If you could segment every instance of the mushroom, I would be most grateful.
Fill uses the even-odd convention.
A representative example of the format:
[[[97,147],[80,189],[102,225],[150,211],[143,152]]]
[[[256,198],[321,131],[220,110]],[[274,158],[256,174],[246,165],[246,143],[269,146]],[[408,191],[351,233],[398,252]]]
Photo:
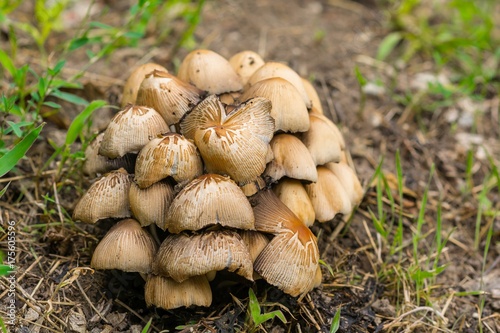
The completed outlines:
[[[192,141],[177,133],[167,133],[158,136],[150,141],[139,153],[137,158],[135,172],[135,181],[140,188],[145,188],[160,180],[170,176],[182,186],[203,173],[203,165],[196,147]]]
[[[131,216],[129,205],[129,191],[131,184],[131,177],[123,168],[107,173],[95,182],[82,197],[77,204],[72,215],[74,220],[93,224],[102,219],[109,218],[123,218]]]
[[[164,133],[169,131],[169,127],[160,114],[153,109],[147,107],[128,104],[112,118],[104,134],[99,150],[99,154],[111,158],[121,157],[128,153],[137,153],[145,145],[149,142],[150,138],[156,136],[157,134]]]
[[[183,120],[180,125],[182,133],[188,138],[193,140],[199,150],[205,164],[206,171],[210,173],[216,173],[229,176],[240,185],[253,181],[264,171],[268,152],[269,143],[273,135],[274,129],[274,121],[270,115],[271,103],[266,98],[253,98],[238,106],[229,113],[216,95],[211,95],[194,108]]]
[[[334,173],[337,177],[350,198],[351,203],[353,207],[357,205],[361,201],[364,192],[360,182],[354,170],[348,165],[344,162],[338,163],[328,163],[324,165]]]
[[[129,194],[130,207],[132,214],[140,223],[144,227],[153,224],[155,224],[164,231],[166,228],[166,217],[168,209],[174,197],[174,187],[167,181],[163,180],[155,183],[145,189],[141,189],[136,183],[132,182]]]
[[[259,191],[265,188],[267,185],[263,178],[258,176],[255,180],[241,186],[240,187],[244,194],[248,197],[252,196],[255,194]]]
[[[203,275],[213,271],[218,271],[226,269],[230,272],[234,272],[252,281],[253,270],[251,257],[245,244],[237,232],[226,230],[215,230],[192,235],[185,233],[170,235],[164,240],[160,247],[154,260],[153,268],[153,272],[158,275],[167,276],[172,278],[178,282],[181,282],[193,276]]]
[[[168,72],[167,69],[160,65],[155,63],[147,63],[137,67],[137,68],[133,70],[126,82],[124,86],[122,99],[121,102],[121,108],[125,107],[128,103],[135,104],[137,98],[137,94],[140,86],[142,82],[146,75],[150,73],[154,70],[160,70],[158,71]]]
[[[166,72],[155,70],[152,73],[148,74],[142,82],[138,92],[136,104],[143,105],[154,108],[164,119],[169,126],[177,123],[184,115],[187,112],[201,100],[205,92],[189,84]]]
[[[245,101],[251,98],[258,97],[264,97],[270,100],[272,105],[271,115],[275,121],[275,131],[292,132],[306,132],[309,128],[309,119],[307,109],[298,91],[291,83],[284,79],[280,78],[269,78],[255,83],[242,94],[240,100]]]
[[[196,178],[184,187],[178,194],[173,201],[168,211],[166,222],[169,232],[174,233],[178,233],[185,230],[191,230],[196,231],[208,226],[217,224],[222,226],[240,229],[254,229],[254,218],[252,208],[244,193],[230,178],[215,174],[205,174]]]
[[[247,83],[249,78],[254,74],[256,70],[265,64],[264,60],[256,53],[252,51],[246,50],[233,55],[229,60],[230,64],[234,70],[239,76],[243,85]]]
[[[151,271],[153,259],[157,250],[157,246],[152,236],[146,230],[142,229],[140,223],[133,219],[126,219],[119,222],[113,226],[99,243],[94,251],[91,262],[91,267],[98,269],[119,269],[126,272],[138,272],[147,274]]]
[[[226,59],[220,55],[212,51],[199,49],[191,52],[184,58],[179,68],[178,75],[179,79],[190,83],[200,89],[206,91],[211,94],[219,94],[228,92],[239,91],[244,87],[239,77]]]
[[[185,280],[182,282],[178,282],[170,278],[156,275],[148,275],[145,286],[145,300],[148,307],[153,305],[167,310],[178,308],[183,306],[188,307],[194,305],[208,307],[212,301],[212,294],[208,280],[204,275],[200,276],[195,276]]]
[[[315,220],[315,212],[307,192],[301,182],[297,180],[283,177],[273,189],[273,191],[280,200],[307,226],[311,226]]]
[[[310,127],[308,131],[302,134],[301,139],[302,141],[309,151],[312,158],[316,165],[323,165],[329,162],[339,162],[341,157],[341,142],[338,136],[337,132],[333,131],[331,125],[322,118],[314,114],[309,114],[310,122]]]
[[[304,78],[301,78],[304,88],[307,94],[307,95],[311,101],[312,106],[311,107],[311,112],[318,113],[322,114],[324,113],[320,99],[316,90],[310,81]]]
[[[263,175],[264,178],[268,177],[270,182],[274,182],[285,176],[296,179],[311,182],[315,182],[317,179],[316,167],[311,155],[306,147],[299,139],[292,135],[288,134],[280,134],[273,137],[270,144],[275,158],[267,166]]]

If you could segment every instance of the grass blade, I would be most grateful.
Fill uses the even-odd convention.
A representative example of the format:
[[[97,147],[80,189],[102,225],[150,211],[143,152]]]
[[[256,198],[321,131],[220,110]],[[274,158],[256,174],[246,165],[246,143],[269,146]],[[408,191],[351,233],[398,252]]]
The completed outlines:
[[[93,112],[97,109],[106,105],[106,101],[100,100],[95,100],[90,103],[72,122],[68,130],[65,143],[66,145],[70,145],[74,142],[81,132],[87,120]]]
[[[339,308],[336,312],[333,319],[332,318],[332,322],[329,333],[336,333],[340,327],[340,321],[341,307],[339,307]]]

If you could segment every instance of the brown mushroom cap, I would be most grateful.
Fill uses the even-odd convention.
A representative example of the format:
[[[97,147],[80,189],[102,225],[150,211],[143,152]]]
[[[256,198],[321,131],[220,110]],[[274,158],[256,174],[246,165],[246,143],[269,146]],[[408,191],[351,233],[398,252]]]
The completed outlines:
[[[270,143],[274,155],[274,159],[267,166],[264,172],[263,176],[268,178],[273,182],[278,180],[285,176],[290,178],[312,182],[316,182],[317,178],[316,166],[307,148],[299,139],[292,135],[288,134],[279,134],[274,136]]]
[[[144,189],[141,189],[138,185],[133,182],[132,183],[129,194],[130,208],[133,215],[140,223],[143,227],[151,224],[155,224],[164,231],[166,228],[166,215],[169,207],[175,195],[173,186],[166,181],[159,181]]]
[[[147,63],[137,67],[130,75],[126,82],[124,86],[122,99],[121,102],[121,108],[125,107],[128,103],[135,104],[137,98],[137,94],[140,86],[142,82],[146,75],[150,73],[154,70],[168,72],[167,69],[160,65],[155,63]]]
[[[132,272],[149,273],[151,270],[153,259],[157,249],[157,246],[152,236],[146,230],[142,229],[139,223],[132,219],[125,219],[113,226],[99,243],[94,252],[91,262],[91,267],[98,269],[118,269],[128,272]]]
[[[189,235],[184,233],[167,236],[161,245],[153,264],[153,270],[155,274],[172,277],[176,281],[181,282],[192,276],[203,275],[213,271],[218,271],[226,269],[230,272],[235,272],[240,275],[251,281],[253,273],[252,261],[249,252],[240,236],[235,232],[227,230],[221,230],[217,231],[209,231],[201,234]]]
[[[322,118],[314,114],[309,114],[310,122],[310,127],[308,131],[302,134],[301,139],[302,141],[309,151],[312,158],[316,165],[323,165],[329,162],[339,162],[341,157],[342,143],[339,138],[337,132],[333,130],[330,124]]]
[[[203,91],[189,84],[166,72],[154,70],[152,73],[148,74],[142,82],[138,92],[136,104],[143,105],[153,108],[162,116],[168,125],[176,124],[184,115],[187,112],[201,100],[201,96],[205,94]]]
[[[339,180],[332,171],[325,167],[321,166],[317,168],[318,174],[318,182],[305,185],[306,190],[310,198],[316,214],[316,219],[320,222],[324,222],[332,220],[339,212],[345,215],[350,213],[352,209],[351,201],[346,191]]]
[[[131,213],[129,207],[129,191],[131,184],[131,177],[123,168],[107,173],[95,182],[82,197],[75,207],[72,218],[76,221],[80,221],[93,224],[102,219],[109,218],[121,218],[130,217]]]
[[[288,178],[282,178],[277,185],[273,187],[273,191],[277,196],[306,226],[311,226],[315,220],[315,214],[314,209],[310,200],[308,194],[303,185],[300,181]]]
[[[212,94],[219,94],[227,92],[238,91],[244,88],[239,77],[226,59],[220,55],[212,51],[199,49],[191,52],[184,58],[179,68],[178,77],[182,80],[190,83],[198,88],[206,91]]]
[[[358,178],[355,171],[344,162],[338,163],[328,163],[324,165],[335,174],[346,191],[351,201],[352,206],[355,206],[359,204],[363,196],[364,191]]]
[[[184,187],[178,194],[173,201],[168,211],[166,224],[170,233],[178,233],[185,230],[191,230],[196,231],[208,226],[218,224],[222,226],[240,229],[254,229],[254,219],[252,207],[244,194],[237,184],[228,177],[215,174],[205,174],[196,178]]]
[[[157,134],[164,133],[169,131],[169,127],[160,114],[153,109],[147,107],[128,104],[124,109],[117,113],[111,120],[104,134],[99,150],[99,154],[111,158],[121,157],[128,153],[137,153],[145,145],[149,142],[150,138],[156,136]]]
[[[238,232],[246,246],[249,251],[252,262],[256,262],[255,261],[263,249],[266,247],[269,242],[269,240],[264,234],[257,231],[247,230],[238,230]]]
[[[285,79],[279,78],[270,78],[255,83],[250,88],[246,89],[239,100],[245,101],[251,98],[258,97],[263,97],[269,99],[272,105],[271,115],[275,121],[275,131],[294,132],[306,132],[309,128],[309,119],[307,109],[299,93],[293,85]]]
[[[245,85],[250,77],[254,74],[257,69],[264,65],[264,61],[259,54],[249,50],[245,50],[233,55],[229,60],[230,64],[237,74],[240,76],[242,84]]]
[[[170,278],[156,275],[148,275],[145,287],[145,300],[148,307],[153,305],[167,310],[178,308],[183,306],[187,307],[194,305],[208,307],[212,301],[212,294],[210,286],[206,277],[204,276],[194,276],[180,283]]]
[[[150,141],[139,153],[137,158],[135,172],[135,180],[140,188],[145,188],[150,186],[154,183],[169,176],[179,183],[184,184],[190,181],[203,173],[203,165],[199,154],[196,147],[192,142],[181,135],[176,133],[167,133],[158,136]]]
[[[268,156],[268,146],[274,131],[274,122],[270,114],[271,104],[266,98],[254,98],[240,105],[228,113],[216,95],[211,95],[204,100],[185,117],[181,123],[181,131],[188,139],[193,139],[203,158],[207,172],[228,175],[240,185],[252,181],[264,171],[266,160]]]

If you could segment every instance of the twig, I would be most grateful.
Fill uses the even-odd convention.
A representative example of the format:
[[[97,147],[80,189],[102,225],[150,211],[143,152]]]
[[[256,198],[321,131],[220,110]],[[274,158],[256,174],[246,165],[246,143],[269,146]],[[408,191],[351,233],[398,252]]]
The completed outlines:
[[[388,324],[383,326],[383,331],[387,330],[399,322],[405,317],[420,311],[433,312],[439,317],[440,317],[446,324],[447,320],[440,312],[433,308],[428,306],[421,306],[423,307],[418,307],[414,309],[403,314],[397,318],[392,321],[392,322]]]
[[[78,279],[75,279],[76,283],[81,292],[81,293],[89,305],[99,316],[104,322],[108,324],[109,322],[101,313],[93,304],[86,294],[80,283]]]
[[[142,321],[145,323],[148,323],[148,320],[147,320],[127,305],[118,299],[115,299],[114,302],[129,311]],[[151,327],[158,331],[159,332],[160,330],[152,324],[151,324],[150,328]]]

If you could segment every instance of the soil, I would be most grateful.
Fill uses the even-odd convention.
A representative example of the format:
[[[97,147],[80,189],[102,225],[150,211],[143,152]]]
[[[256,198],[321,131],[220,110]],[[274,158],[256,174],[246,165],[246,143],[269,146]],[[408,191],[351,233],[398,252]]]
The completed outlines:
[[[478,198],[491,168],[485,151],[497,165],[500,154],[498,115],[499,97],[492,96],[479,106],[482,119],[472,136],[470,126],[449,122],[451,115],[467,116],[467,102],[428,113],[413,114],[390,98],[391,94],[413,88],[419,73],[431,71],[430,65],[420,58],[409,64],[381,63],[375,59],[378,46],[389,30],[384,25],[384,11],[372,1],[326,0],[318,1],[296,0],[220,0],[206,2],[195,36],[200,48],[212,49],[227,58],[241,50],[255,50],[266,60],[285,62],[303,76],[311,79],[319,94],[326,114],[340,127],[360,179],[366,191],[363,201],[355,213],[314,227],[324,262],[322,285],[301,299],[293,298],[259,280],[254,286],[265,311],[281,309],[288,320],[285,325],[277,319],[262,324],[267,332],[329,332],[335,312],[341,307],[339,332],[479,332],[478,306],[483,305],[482,319],[489,332],[500,332],[499,266],[494,263],[500,254],[499,215],[483,219],[478,249],[474,246],[476,219],[479,209]],[[23,177],[14,181],[0,203],[0,223],[5,230],[9,221],[16,221],[17,243],[17,319],[16,332],[140,332],[151,317],[153,331],[212,332],[246,331],[248,284],[220,285],[211,308],[193,308],[168,311],[146,307],[143,294],[144,282],[138,274],[115,271],[94,271],[89,268],[92,250],[111,224],[106,222],[95,226],[62,224],[54,220],[44,220],[47,215],[44,209],[53,209],[55,216],[71,210],[91,179],[81,177],[59,192],[54,203],[44,201],[44,193],[53,193],[55,179],[50,172],[41,177]],[[146,39],[143,48],[118,50],[111,59],[95,64],[84,78],[86,88],[79,92],[85,98],[103,98],[118,105],[123,84],[134,64],[155,61],[175,72],[175,65],[189,51],[182,49],[172,55],[172,44],[156,46]],[[442,217],[441,236],[448,239],[438,263],[446,267],[428,287],[433,287],[431,299],[420,298],[420,304],[415,304],[414,288],[407,285],[406,272],[400,270],[413,260],[411,238],[420,209],[425,204],[424,226],[419,244],[423,254],[433,249],[439,209]],[[378,213],[376,190],[371,180],[380,164],[396,202],[394,211],[387,200],[383,208],[388,221],[399,221],[399,210],[403,210],[404,262],[396,254],[391,255],[372,224],[371,212]],[[41,141],[30,152],[30,163],[22,164],[20,171],[25,175],[32,175],[51,149],[46,140],[63,140],[68,120],[75,116],[76,110],[70,106],[56,121],[49,119]],[[399,151],[404,179],[404,201],[398,201],[395,156]],[[355,75],[356,67],[370,83],[382,82],[378,89],[362,92]],[[111,9],[107,19],[116,22],[127,8],[122,3],[107,1]],[[115,110],[103,110],[94,120],[94,127],[101,130]],[[491,247],[483,263],[483,252],[489,223],[495,223]],[[86,61],[83,56],[76,56],[68,61],[68,68],[80,68]],[[31,59],[36,48],[28,43],[25,50],[20,50],[20,58]],[[499,208],[498,192],[491,191],[488,198],[492,209]],[[0,298],[7,303],[8,282],[1,278]],[[468,185],[466,175],[469,168],[473,186],[472,195],[460,190]],[[469,148],[474,158],[472,166],[467,168]],[[482,269],[489,282],[480,285]],[[48,42],[54,44],[66,35],[61,34]],[[482,295],[467,294],[476,290],[486,290]],[[432,262],[436,253],[427,253]],[[423,197],[428,186],[427,201]],[[2,47],[7,41],[3,35]]]

